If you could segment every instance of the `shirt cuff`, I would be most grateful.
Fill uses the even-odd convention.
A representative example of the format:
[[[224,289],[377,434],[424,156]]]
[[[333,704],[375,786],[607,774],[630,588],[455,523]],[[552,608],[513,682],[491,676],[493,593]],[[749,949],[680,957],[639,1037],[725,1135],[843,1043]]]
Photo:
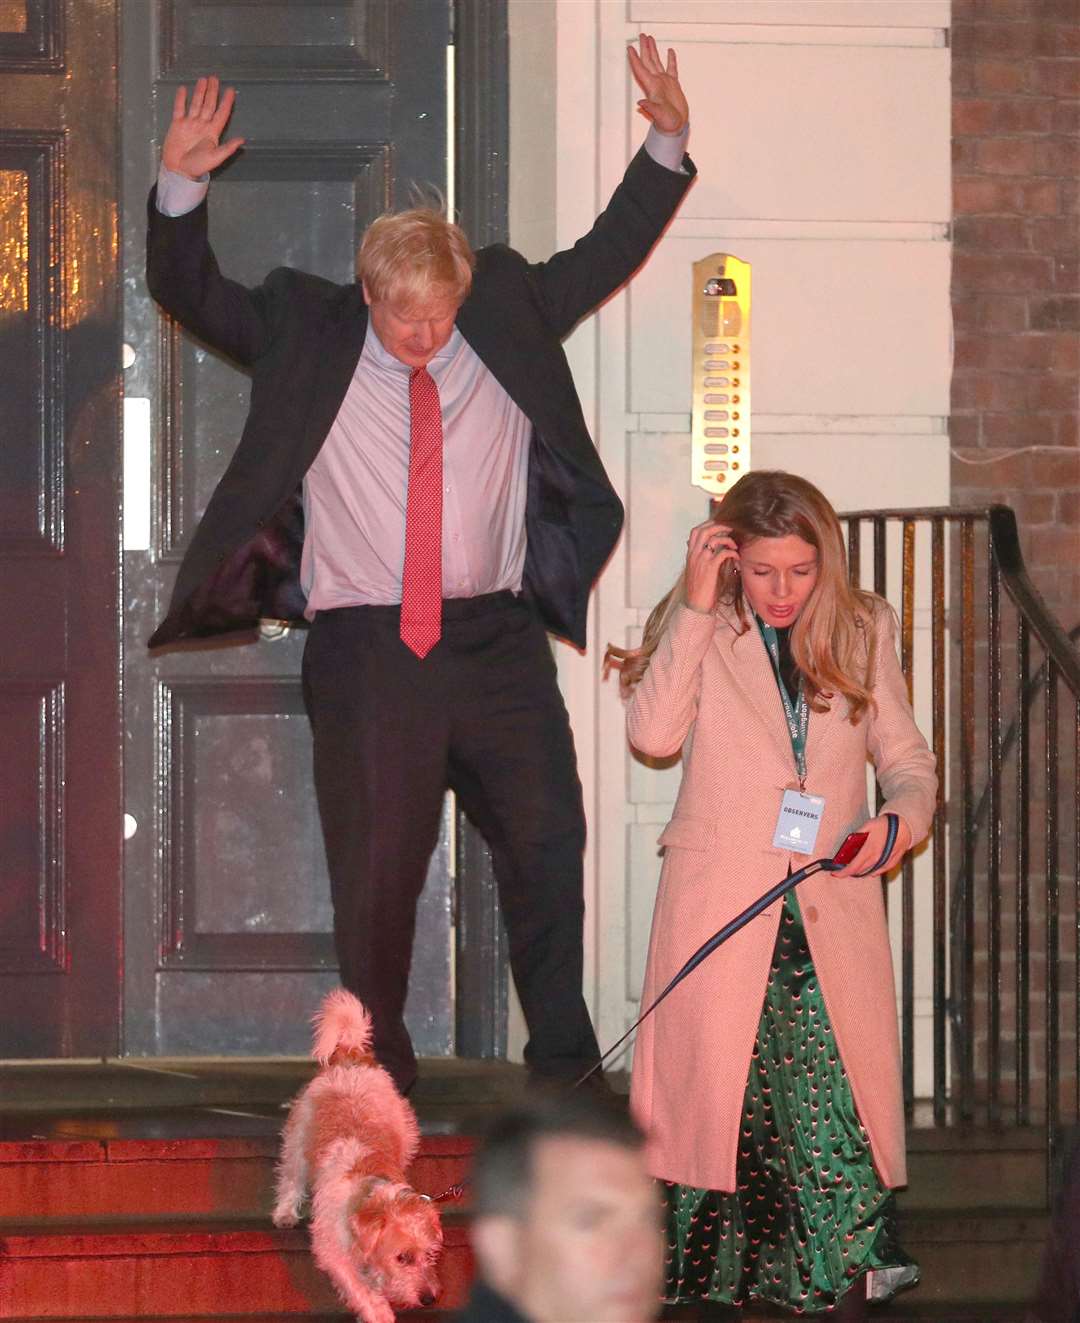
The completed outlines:
[[[644,144],[646,151],[655,163],[675,172],[683,174],[688,173],[682,165],[689,133],[689,122],[678,133],[668,133],[660,130],[651,123]]]
[[[156,202],[158,211],[170,217],[179,217],[195,209],[206,197],[209,185],[209,175],[205,175],[196,180],[170,170],[161,163],[158,174]]]

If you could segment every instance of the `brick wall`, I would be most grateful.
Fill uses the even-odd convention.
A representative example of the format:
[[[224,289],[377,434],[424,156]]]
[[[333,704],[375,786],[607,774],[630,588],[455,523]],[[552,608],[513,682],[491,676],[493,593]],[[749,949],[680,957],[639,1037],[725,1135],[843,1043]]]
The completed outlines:
[[[951,425],[953,503],[1004,501],[1016,508],[1026,559],[1034,581],[1067,629],[1080,621],[1080,174],[1080,0],[953,0],[953,70],[954,222],[953,299],[956,333]]]

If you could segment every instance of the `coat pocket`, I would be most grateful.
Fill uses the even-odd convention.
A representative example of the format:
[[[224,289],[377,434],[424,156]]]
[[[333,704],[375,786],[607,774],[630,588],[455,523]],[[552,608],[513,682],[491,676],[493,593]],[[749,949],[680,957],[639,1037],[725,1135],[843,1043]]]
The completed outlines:
[[[681,815],[677,815],[667,825],[658,839],[658,844],[663,847],[672,846],[685,849],[704,851],[713,847],[717,841],[715,825],[712,820]]]

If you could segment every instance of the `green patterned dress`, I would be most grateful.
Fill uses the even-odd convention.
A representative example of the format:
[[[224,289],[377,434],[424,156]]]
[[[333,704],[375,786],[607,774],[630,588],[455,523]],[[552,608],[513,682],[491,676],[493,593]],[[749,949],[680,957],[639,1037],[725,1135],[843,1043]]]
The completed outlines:
[[[831,1309],[870,1272],[870,1298],[883,1299],[918,1281],[918,1269],[895,1242],[892,1194],[882,1185],[873,1166],[868,1137],[858,1117],[814,969],[795,892],[786,896],[748,1078],[736,1171],[737,1191],[731,1194],[664,1182],[667,1219],[665,1300],[675,1303],[708,1299],[735,1306],[756,1299],[812,1315]]]

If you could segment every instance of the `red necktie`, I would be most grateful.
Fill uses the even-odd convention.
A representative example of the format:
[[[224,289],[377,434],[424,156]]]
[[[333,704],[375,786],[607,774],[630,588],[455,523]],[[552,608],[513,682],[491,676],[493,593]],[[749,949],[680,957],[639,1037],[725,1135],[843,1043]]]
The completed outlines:
[[[440,400],[436,383],[424,367],[414,369],[410,377],[410,447],[400,633],[403,642],[422,660],[438,641],[441,635],[442,567],[442,499],[443,441]]]

